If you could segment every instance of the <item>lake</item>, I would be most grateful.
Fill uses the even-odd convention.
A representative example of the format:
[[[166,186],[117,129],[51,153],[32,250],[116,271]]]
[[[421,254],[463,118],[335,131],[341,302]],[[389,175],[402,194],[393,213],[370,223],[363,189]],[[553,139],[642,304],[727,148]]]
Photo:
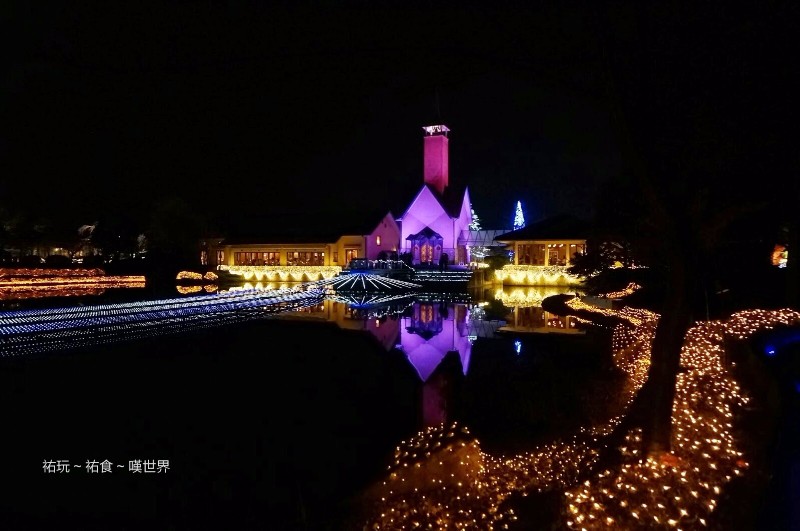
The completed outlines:
[[[518,288],[457,294],[428,294],[378,301],[332,298],[286,313],[229,321],[208,327],[99,344],[87,339],[82,346],[1,359],[0,390],[5,418],[2,446],[5,459],[2,503],[5,527],[44,527],[94,529],[162,528],[289,529],[352,529],[364,512],[362,493],[383,478],[397,444],[428,427],[456,421],[468,427],[486,451],[500,456],[520,452],[576,432],[602,415],[602,399],[623,380],[610,357],[607,334],[540,310],[541,299],[560,290]],[[189,295],[112,290],[101,295],[4,301],[5,311],[116,303]],[[93,471],[103,461],[110,472]]]

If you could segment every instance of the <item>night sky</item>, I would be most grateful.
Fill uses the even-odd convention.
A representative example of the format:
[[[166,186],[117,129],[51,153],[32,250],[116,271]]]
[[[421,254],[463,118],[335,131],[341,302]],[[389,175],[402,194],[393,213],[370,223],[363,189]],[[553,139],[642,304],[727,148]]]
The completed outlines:
[[[592,2],[551,4],[367,2],[83,2],[4,2],[4,20],[13,29],[0,84],[0,203],[73,226],[116,217],[137,225],[158,198],[182,197],[216,229],[231,232],[254,227],[267,235],[271,224],[288,222],[312,228],[320,215],[330,222],[404,204],[422,183],[422,125],[444,123],[451,127],[450,183],[466,183],[485,229],[510,226],[516,200],[522,200],[528,222],[564,212],[591,217],[597,192],[608,178],[647,170],[660,178],[695,180],[708,174],[722,180],[797,180],[785,97],[789,95],[792,39],[784,27],[792,13],[761,2],[734,14],[724,3],[640,7]]]

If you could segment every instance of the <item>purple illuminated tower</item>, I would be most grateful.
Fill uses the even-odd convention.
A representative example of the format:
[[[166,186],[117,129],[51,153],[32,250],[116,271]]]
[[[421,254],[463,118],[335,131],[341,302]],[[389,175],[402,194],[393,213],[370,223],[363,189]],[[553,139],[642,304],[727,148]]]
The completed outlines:
[[[425,132],[424,141],[424,182],[429,185],[441,195],[447,187],[449,183],[449,173],[448,164],[449,158],[448,139],[447,134],[450,130],[444,125],[431,125],[422,128]]]

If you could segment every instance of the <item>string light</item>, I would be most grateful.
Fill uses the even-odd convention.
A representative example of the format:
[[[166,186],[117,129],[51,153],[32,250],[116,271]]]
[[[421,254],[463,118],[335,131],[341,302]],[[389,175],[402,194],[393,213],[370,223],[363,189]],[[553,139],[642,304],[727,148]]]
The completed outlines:
[[[39,276],[27,278],[7,278],[0,281],[0,289],[26,288],[47,285],[51,286],[76,287],[125,287],[132,284],[145,284],[145,276],[84,276],[78,275],[76,276]]]
[[[5,356],[35,353],[103,344],[146,337],[158,336],[260,318],[305,306],[319,304],[325,296],[323,291],[314,288],[304,290],[294,289],[269,292],[240,292],[148,301],[73,307],[0,312],[0,355]]]
[[[680,354],[682,371],[677,375],[672,422],[672,452],[643,459],[640,450],[642,439],[641,429],[630,430],[620,451],[624,463],[615,472],[597,476],[566,492],[568,527],[585,529],[607,528],[606,521],[612,521],[619,528],[637,527],[646,524],[678,528],[706,526],[709,515],[715,510],[724,485],[749,466],[733,437],[732,424],[735,409],[748,403],[737,383],[723,364],[725,339],[745,339],[760,330],[800,323],[800,312],[785,309],[776,311],[752,310],[736,313],[727,320],[696,323],[688,332]]]
[[[203,280],[203,275],[199,273],[191,271],[181,271],[176,275],[176,280],[186,280],[184,279],[193,280]]]
[[[580,278],[569,273],[566,266],[515,265],[508,264],[495,271],[495,277],[498,281],[503,282],[509,281],[516,284],[539,286],[579,286],[583,283]]]
[[[306,285],[315,288],[322,288],[337,291],[371,291],[380,292],[404,290],[405,291],[418,289],[422,285],[388,277],[367,273],[356,272],[348,274],[341,275],[331,278],[317,281]]]
[[[514,492],[526,493],[554,488],[564,489],[564,519],[568,528],[597,529],[646,527],[687,528],[707,525],[707,517],[715,510],[724,485],[749,466],[732,435],[732,420],[735,408],[748,403],[723,363],[725,339],[746,339],[758,330],[800,324],[800,313],[793,310],[752,310],[735,314],[729,320],[698,323],[689,330],[680,354],[683,370],[677,377],[673,413],[673,451],[656,457],[643,457],[641,428],[629,429],[619,450],[622,464],[592,474],[580,484],[581,473],[596,465],[600,449],[607,445],[606,438],[622,420],[647,377],[653,340],[659,316],[651,311],[626,307],[618,311],[592,307],[575,298],[567,303],[574,308],[614,317],[619,321],[612,334],[613,363],[628,376],[616,403],[609,408],[617,413],[588,428],[583,428],[574,438],[511,457],[492,456],[482,451],[478,441],[468,436],[467,428],[448,425],[427,429],[398,447],[386,480],[367,492],[366,499],[375,501],[377,510],[366,522],[364,529],[410,529],[421,528],[490,529],[506,525],[515,515],[506,500]]]
[[[105,276],[105,271],[98,268],[76,269],[27,268],[0,268],[0,279],[4,278],[35,277],[92,277]]]
[[[635,283],[631,282],[623,289],[619,291],[611,292],[604,294],[602,298],[615,299],[624,297],[630,295],[643,287]]]
[[[339,274],[343,269],[339,266],[237,266],[219,265],[216,269],[235,275],[242,276],[244,280],[271,281],[293,281],[297,282],[306,281],[313,281],[323,279],[329,279]]]

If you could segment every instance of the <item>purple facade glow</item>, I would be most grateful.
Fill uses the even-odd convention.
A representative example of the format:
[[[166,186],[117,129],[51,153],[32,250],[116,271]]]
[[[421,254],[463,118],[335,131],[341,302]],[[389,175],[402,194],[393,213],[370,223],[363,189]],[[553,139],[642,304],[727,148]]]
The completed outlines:
[[[466,320],[466,307],[458,305],[448,308],[437,303],[431,304],[415,304],[413,315],[402,319],[400,343],[404,352],[423,382],[427,381],[449,352],[457,352],[460,358],[463,372],[466,376],[469,364],[472,344],[469,339],[469,332]]]
[[[449,183],[449,138],[444,134],[430,135],[424,137],[424,182],[436,190],[439,194],[443,194]]]
[[[458,240],[463,231],[467,230],[472,220],[469,194],[466,188],[460,197],[453,197],[453,190],[449,189],[449,140],[447,136],[449,129],[445,126],[430,126],[423,128],[427,134],[424,138],[424,185],[400,219],[400,244],[403,252],[411,253],[413,263],[438,263],[442,254],[447,254],[449,262],[463,264],[469,261],[467,246]]]

